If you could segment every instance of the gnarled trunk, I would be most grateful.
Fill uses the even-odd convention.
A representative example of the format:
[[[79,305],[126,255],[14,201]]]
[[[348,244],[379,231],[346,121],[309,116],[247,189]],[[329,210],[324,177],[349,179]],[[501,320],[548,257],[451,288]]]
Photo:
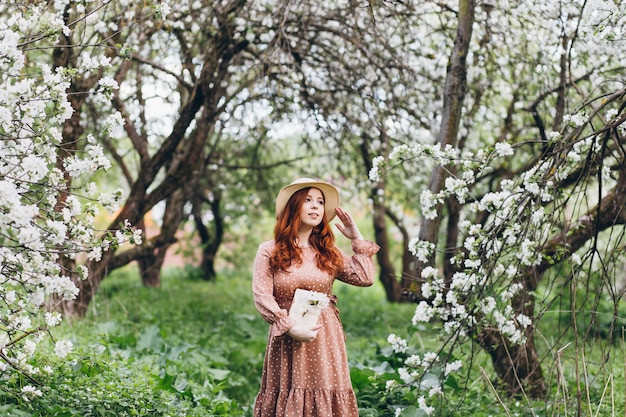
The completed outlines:
[[[176,233],[180,224],[184,217],[185,191],[185,187],[174,192],[167,200],[161,227],[160,235],[167,243],[154,248],[154,250],[141,257],[137,260],[140,270],[143,285],[147,287],[160,287],[161,283],[161,269],[163,265],[167,251],[171,245],[171,242],[176,242]]]
[[[192,211],[197,231],[201,241],[202,253],[201,264],[201,268],[203,272],[203,279],[208,281],[216,279],[215,262],[216,254],[223,240],[224,232],[224,220],[221,213],[221,193],[217,190],[213,191],[210,197],[206,195],[208,191],[204,190],[199,192],[195,191],[192,202]],[[213,231],[203,223],[202,216],[202,205],[207,202],[213,215]]]
[[[499,383],[511,396],[523,392],[531,398],[544,398],[547,391],[537,349],[534,343],[534,329],[528,328],[526,332],[526,340],[524,344],[513,344],[498,331],[492,329],[483,331],[476,335],[476,342],[490,355],[494,369],[498,377]]]

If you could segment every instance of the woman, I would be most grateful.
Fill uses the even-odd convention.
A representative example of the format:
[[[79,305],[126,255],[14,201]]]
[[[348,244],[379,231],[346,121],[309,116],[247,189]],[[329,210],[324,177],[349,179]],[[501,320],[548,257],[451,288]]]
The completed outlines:
[[[254,266],[253,287],[255,305],[270,327],[260,390],[255,402],[254,417],[358,417],[356,398],[351,385],[343,330],[335,303],[336,297],[331,294],[334,279],[358,286],[372,286],[375,269],[371,257],[380,249],[375,243],[364,240],[349,214],[339,207],[340,197],[338,190],[332,184],[301,177],[282,189],[276,199],[276,223],[273,240],[262,243],[259,247]],[[328,295],[331,304],[322,311],[316,325],[296,324],[289,312],[296,289],[310,290]],[[339,231],[351,241],[354,254],[350,257],[335,246],[333,234],[329,222],[336,214],[341,222],[336,224]]]

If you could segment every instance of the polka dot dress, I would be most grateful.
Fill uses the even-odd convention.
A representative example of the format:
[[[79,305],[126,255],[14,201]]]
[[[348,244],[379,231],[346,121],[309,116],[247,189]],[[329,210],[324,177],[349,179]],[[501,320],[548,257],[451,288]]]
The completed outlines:
[[[269,258],[275,246],[274,240],[260,244],[254,266],[253,283],[254,302],[259,312],[270,325],[260,391],[256,399],[254,410],[254,417],[358,417],[356,398],[351,385],[343,330],[332,294],[333,281],[337,279],[356,286],[372,286],[375,270],[372,257],[379,249],[378,245],[369,241],[355,240],[351,242],[354,254],[351,258],[344,253],[345,268],[336,278],[317,268],[314,249],[303,247],[303,264],[287,272],[282,271],[273,276],[269,270]],[[296,288],[301,288],[326,293],[334,301],[322,313],[319,321],[322,326],[313,342],[298,342],[286,334],[293,322],[288,313]]]

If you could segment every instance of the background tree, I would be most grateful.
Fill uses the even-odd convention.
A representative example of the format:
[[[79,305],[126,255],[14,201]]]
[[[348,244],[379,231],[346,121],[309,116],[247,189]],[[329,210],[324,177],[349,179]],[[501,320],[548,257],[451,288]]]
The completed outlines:
[[[166,201],[163,226],[157,236],[150,236],[144,245],[119,253],[109,252],[100,260],[90,263],[90,279],[81,282],[79,298],[65,305],[65,313],[82,315],[101,281],[109,271],[135,260],[141,260],[145,283],[155,286],[159,284],[158,276],[164,253],[172,242],[183,216],[182,208],[196,192],[196,175],[204,170],[207,160],[207,147],[220,136],[214,134],[220,117],[232,98],[252,80],[251,74],[244,74],[236,91],[227,91],[230,77],[239,77],[239,73],[232,73],[232,65],[249,42],[240,34],[235,34],[232,20],[236,11],[241,11],[245,2],[226,2],[206,7],[196,4],[180,4],[173,21],[155,25],[142,18],[147,11],[141,3],[130,9],[111,2],[98,11],[98,17],[103,24],[85,28],[86,35],[94,37],[94,43],[114,48],[118,45],[135,45],[136,55],[127,47],[129,59],[117,58],[114,77],[120,88],[115,90],[111,104],[124,117],[124,127],[132,148],[125,148],[119,144],[109,144],[108,148],[125,176],[129,193],[126,202],[111,224],[114,229],[124,218],[140,224],[148,212],[159,202]],[[180,106],[176,115],[158,117],[152,112],[159,108],[168,110],[170,101]],[[211,23],[198,33],[198,20]],[[159,60],[172,60],[172,65],[165,65]],[[196,55],[204,60],[193,64]],[[130,153],[122,154],[123,149],[129,149]],[[124,24],[124,31],[117,30]],[[129,21],[136,24],[126,26]],[[95,116],[96,125],[100,122]]]
[[[152,9],[140,4],[130,8],[109,3],[89,13],[97,25],[77,27],[71,35],[120,54],[111,58],[110,72],[114,81],[109,89],[113,97],[110,103],[87,101],[76,113],[88,113],[93,129],[102,124],[97,113],[109,107],[123,118],[126,137],[117,140],[101,139],[124,179],[128,197],[122,208],[107,228],[113,229],[125,219],[134,224],[145,224],[147,214],[159,204],[164,204],[162,224],[154,236],[147,235],[143,245],[120,252],[109,251],[102,258],[89,264],[90,279],[79,283],[81,291],[78,299],[65,304],[65,314],[83,315],[101,280],[107,273],[134,260],[138,260],[145,285],[158,286],[160,266],[182,223],[192,215],[202,242],[204,275],[209,279],[214,273],[213,261],[227,225],[223,219],[242,211],[238,209],[220,211],[225,208],[239,206],[232,201],[236,194],[231,185],[254,191],[266,188],[271,174],[258,175],[260,171],[316,154],[319,148],[345,153],[349,159],[353,148],[340,146],[345,139],[332,134],[333,127],[340,126],[339,107],[332,113],[315,102],[326,93],[326,102],[331,103],[331,94],[346,105],[356,96],[373,90],[367,78],[389,53],[363,65],[358,59],[353,62],[345,58],[339,75],[335,70],[338,50],[357,51],[357,58],[366,59],[370,53],[368,27],[372,22],[369,12],[352,4],[283,3],[251,4],[244,1],[226,1],[222,3],[180,2],[170,14],[160,13],[163,20],[155,23],[144,18]],[[294,152],[310,152],[267,163],[258,155],[269,156],[264,147],[275,146],[277,129],[298,123],[304,126]],[[77,50],[76,60],[93,60],[92,49]],[[353,26],[356,37],[346,36],[339,22]],[[340,77],[354,70],[353,80],[342,81]],[[72,21],[73,8],[67,8],[66,19]],[[372,44],[372,50],[384,51],[384,46]],[[358,109],[351,104],[351,117]],[[399,67],[389,77],[402,73]]]

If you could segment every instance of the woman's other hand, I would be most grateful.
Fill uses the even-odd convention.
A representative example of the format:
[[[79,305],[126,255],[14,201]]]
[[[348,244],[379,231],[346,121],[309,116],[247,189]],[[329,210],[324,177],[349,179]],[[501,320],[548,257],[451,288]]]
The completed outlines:
[[[350,240],[358,239],[362,240],[363,238],[358,228],[350,215],[344,210],[340,207],[336,207],[336,212],[337,216],[342,224],[336,222],[336,226],[340,232]]]
[[[316,338],[318,331],[323,327],[319,324],[311,327],[304,325],[295,325],[288,330],[287,334],[297,341],[302,342],[310,342]]]

